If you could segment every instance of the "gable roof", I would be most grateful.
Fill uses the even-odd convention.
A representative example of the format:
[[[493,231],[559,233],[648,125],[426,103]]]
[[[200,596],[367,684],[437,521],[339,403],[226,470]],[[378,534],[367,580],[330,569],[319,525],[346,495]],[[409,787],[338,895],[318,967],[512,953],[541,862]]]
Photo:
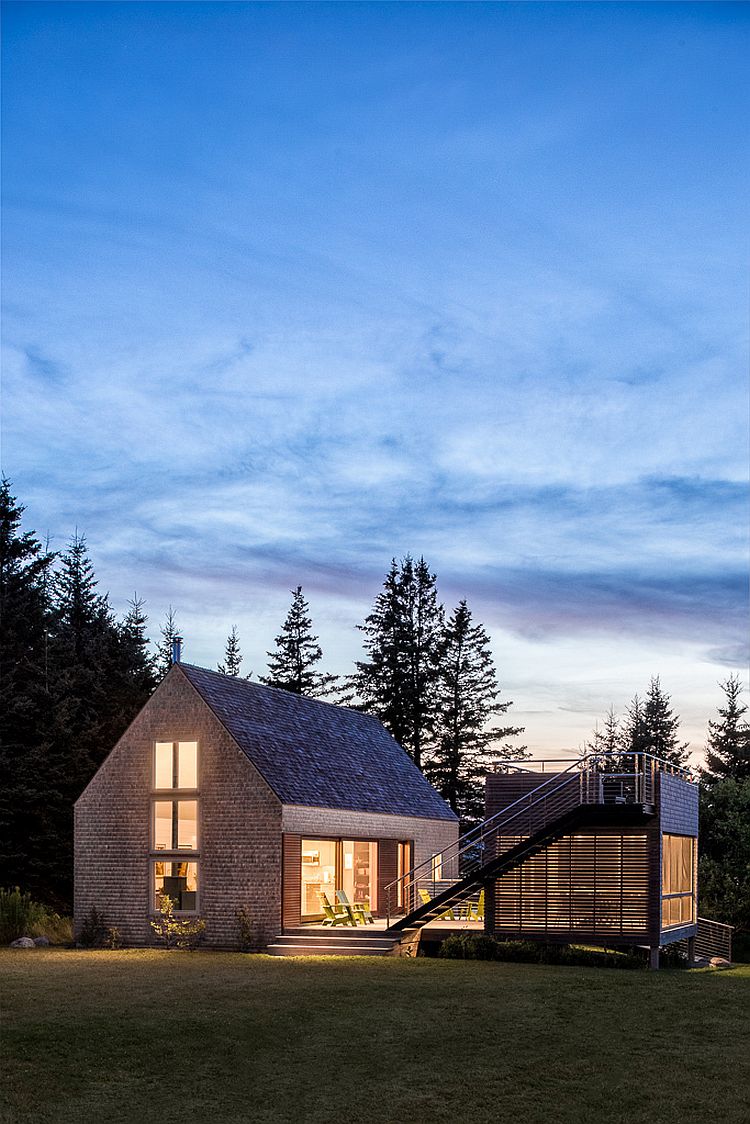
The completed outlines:
[[[283,803],[450,820],[456,816],[377,718],[347,708],[179,662],[178,667]]]

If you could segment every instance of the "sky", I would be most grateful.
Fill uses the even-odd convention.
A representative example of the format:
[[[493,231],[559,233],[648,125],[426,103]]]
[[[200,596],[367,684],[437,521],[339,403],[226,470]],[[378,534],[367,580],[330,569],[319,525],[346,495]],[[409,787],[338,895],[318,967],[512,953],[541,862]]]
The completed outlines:
[[[347,673],[362,654],[360,632],[392,557],[425,555],[448,609],[464,597],[490,633],[503,698],[535,754],[570,756],[612,704],[618,712],[658,674],[697,753],[728,674],[747,676],[748,658],[748,23],[747,4],[435,4],[4,3],[3,228],[4,262],[2,468],[27,508],[26,523],[60,550],[76,528],[86,536],[102,589],[121,614],[135,591],[146,599],[152,635],[173,605],[190,662],[215,667],[232,624],[238,627],[246,672],[260,675],[296,585],[304,586],[329,671]]]

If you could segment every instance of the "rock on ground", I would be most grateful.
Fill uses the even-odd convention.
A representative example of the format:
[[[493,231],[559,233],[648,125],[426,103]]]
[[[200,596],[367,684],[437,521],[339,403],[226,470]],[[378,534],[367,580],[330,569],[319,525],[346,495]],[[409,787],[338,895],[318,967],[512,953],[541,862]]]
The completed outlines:
[[[10,947],[13,948],[23,949],[36,948],[35,943],[33,939],[25,936],[23,936],[10,943]]]

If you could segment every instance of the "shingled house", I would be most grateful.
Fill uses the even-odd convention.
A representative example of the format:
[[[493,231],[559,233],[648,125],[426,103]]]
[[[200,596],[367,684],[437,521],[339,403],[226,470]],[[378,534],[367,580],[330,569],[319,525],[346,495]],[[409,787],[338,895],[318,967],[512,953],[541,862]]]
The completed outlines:
[[[321,894],[344,889],[352,902],[367,902],[377,916],[385,911],[385,887],[414,866],[449,847],[459,834],[456,817],[378,720],[356,711],[176,662],[78,799],[75,810],[75,914],[77,928],[94,906],[131,946],[152,943],[150,923],[166,893],[184,916],[200,916],[206,921],[205,944],[236,948],[240,940],[234,913],[242,905],[249,909],[260,946],[284,929],[322,918]]]

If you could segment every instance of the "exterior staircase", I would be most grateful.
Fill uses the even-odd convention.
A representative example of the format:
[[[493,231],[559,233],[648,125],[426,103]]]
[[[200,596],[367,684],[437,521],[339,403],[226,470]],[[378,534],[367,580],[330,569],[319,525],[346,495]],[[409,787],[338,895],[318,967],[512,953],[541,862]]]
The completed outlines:
[[[407,929],[418,929],[473,895],[476,891],[572,830],[594,823],[626,823],[641,822],[654,814],[656,778],[662,764],[648,754],[632,754],[627,771],[615,772],[603,759],[604,755],[588,755],[562,772],[553,774],[502,810],[462,836],[440,856],[441,876],[452,875],[450,884],[437,883],[431,876],[434,859],[426,860],[386,887],[386,907],[389,925],[387,932],[395,934]],[[420,893],[425,890],[431,899],[423,903]],[[396,908],[396,902],[408,902],[405,910]]]
[[[266,947],[268,955],[290,957],[333,956],[387,956],[393,954],[395,948],[400,942],[400,933],[389,934],[382,929],[364,928],[337,928],[317,926],[305,926],[287,930]]]

